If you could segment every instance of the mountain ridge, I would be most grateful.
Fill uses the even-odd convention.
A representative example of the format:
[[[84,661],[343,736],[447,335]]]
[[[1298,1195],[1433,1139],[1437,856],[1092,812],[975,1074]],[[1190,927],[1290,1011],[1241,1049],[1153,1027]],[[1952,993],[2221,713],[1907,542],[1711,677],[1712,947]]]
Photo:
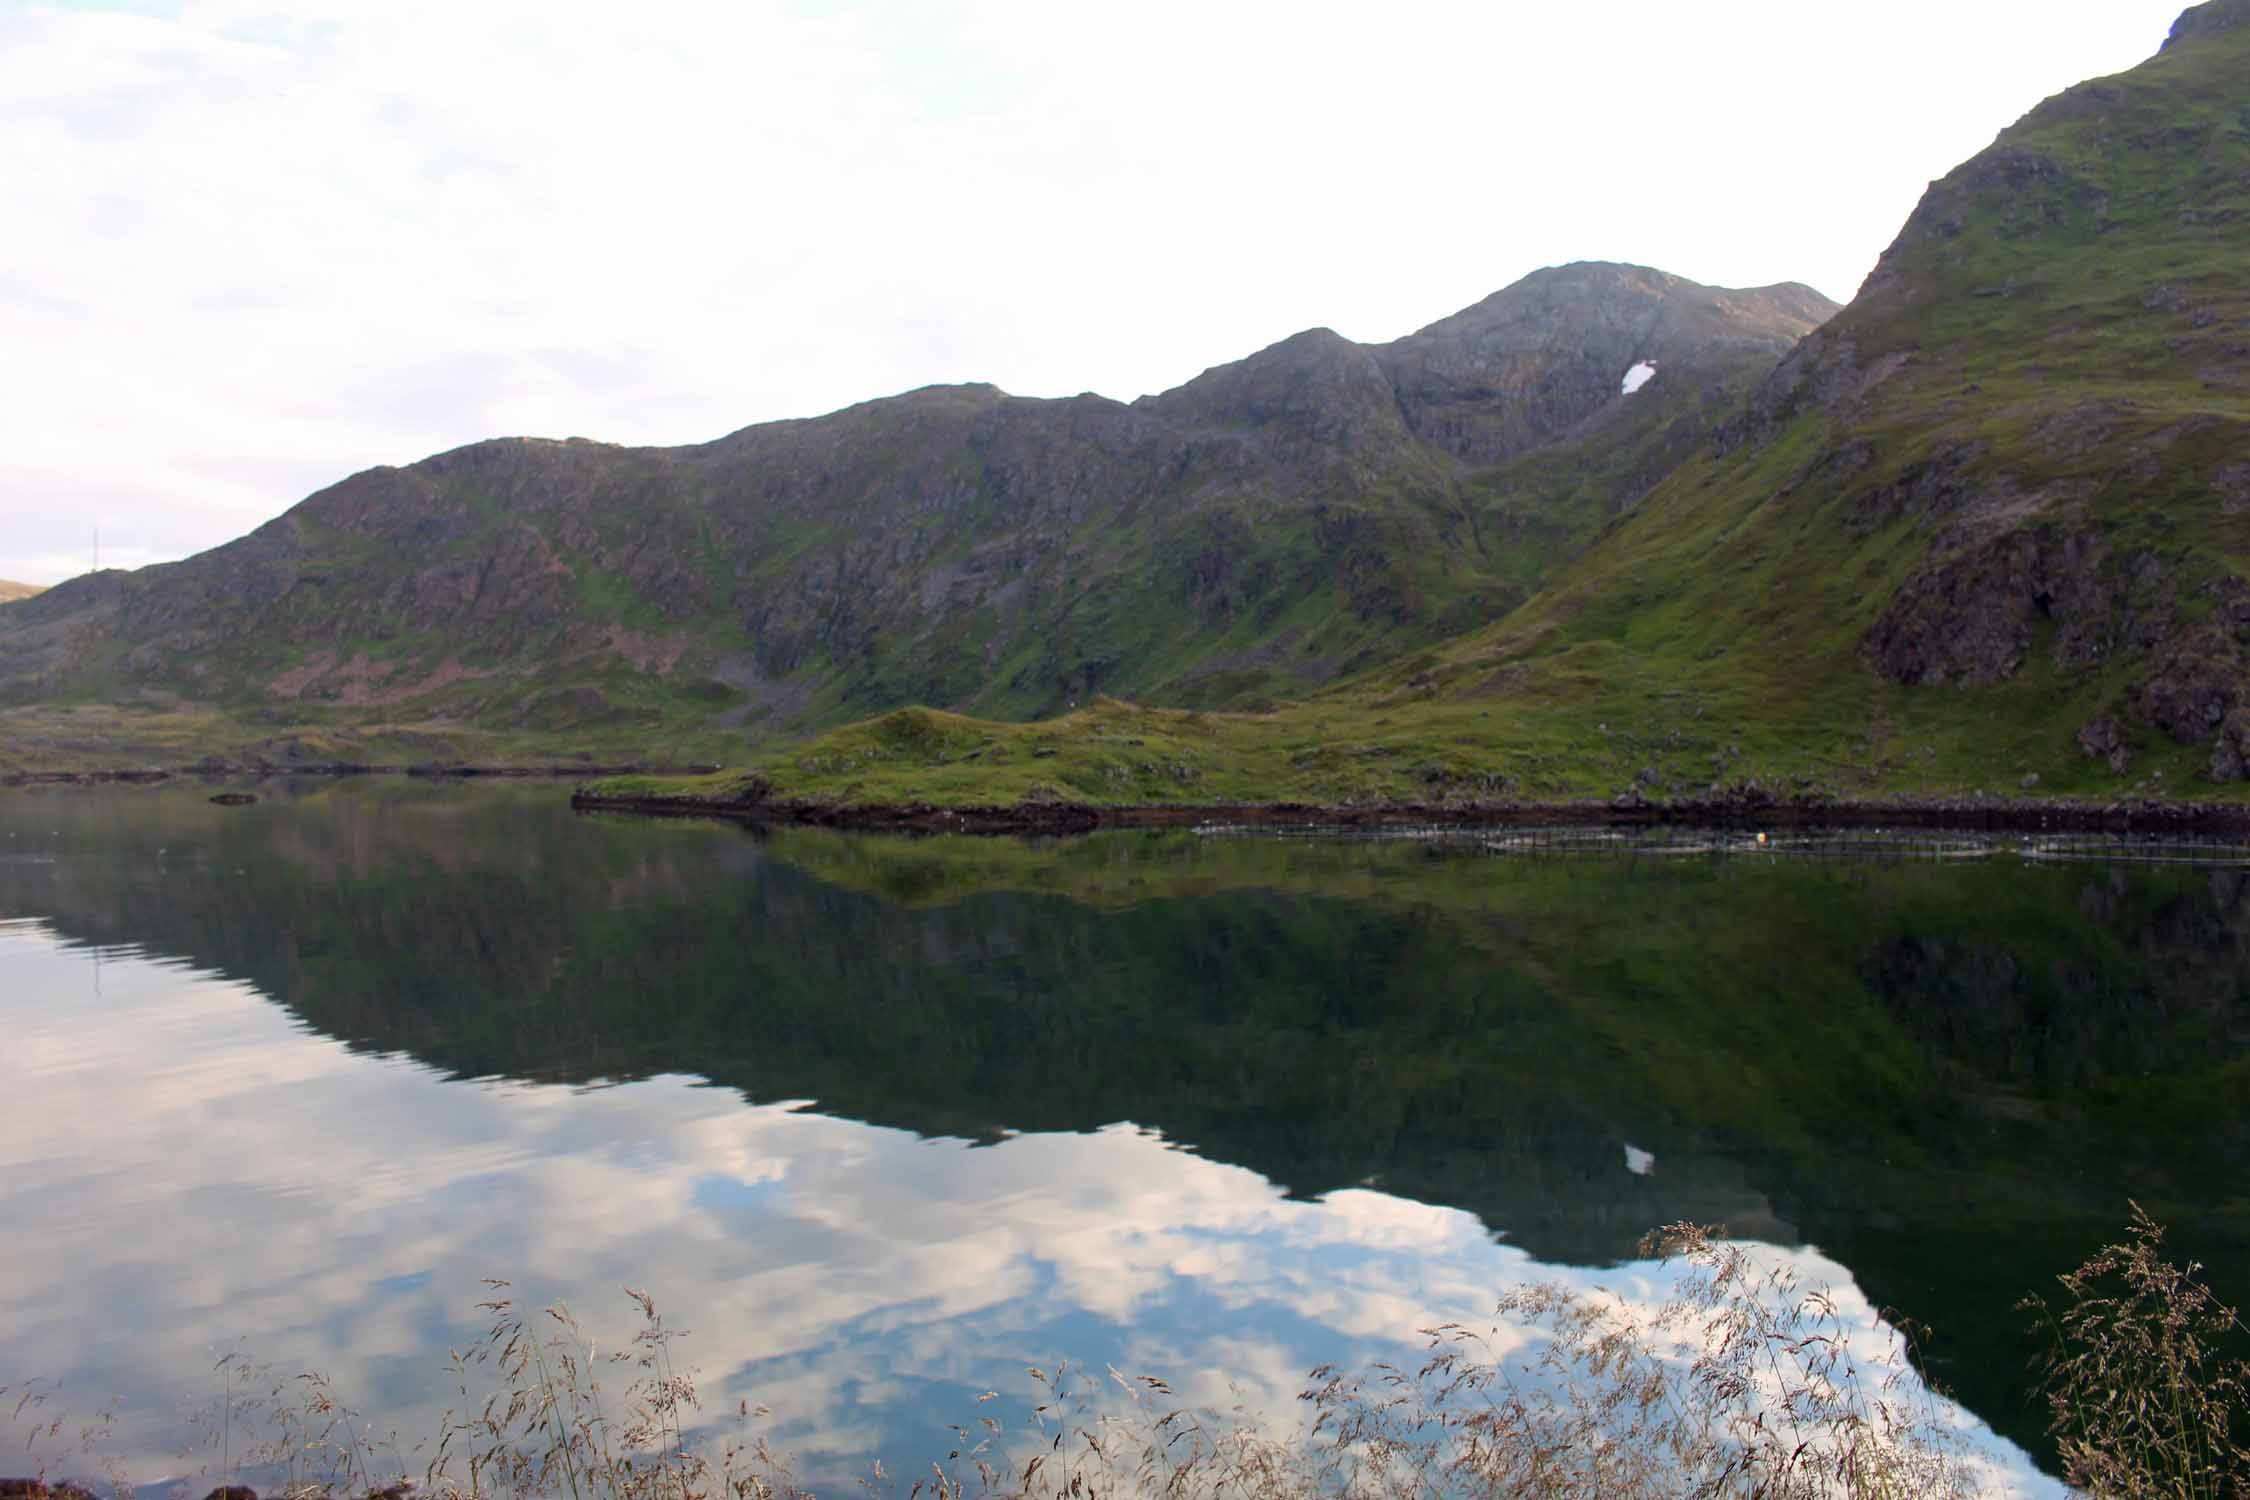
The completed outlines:
[[[1957,795],[2003,787],[2096,799],[2173,797],[2250,773],[2250,299],[2238,246],[2250,213],[2249,0],[2208,0],[2140,67],[2051,97],[1931,186],[1846,310],[1793,283],[1735,293],[1612,262],[1550,268],[1386,345],[1310,329],[1140,400],[1014,398],[990,386],[938,386],[672,451],[505,439],[346,479],[179,577],[89,579],[0,610],[1,722],[77,693],[160,699],[179,684],[273,727],[271,744],[336,746],[384,716],[517,734],[690,742],[747,769],[684,790],[691,797],[846,801],[1299,801]]]
[[[1207,708],[1287,697],[1502,613],[1705,432],[1713,416],[1831,306],[1803,287],[1720,291],[1640,268],[1589,262],[1537,273],[1459,315],[1382,346],[1309,330],[1140,401],[1016,398],[986,384],[935,386],[665,450],[579,440],[494,439],[346,477],[236,542],[177,565],[84,577],[0,614],[0,703],[211,704],[287,728],[293,714],[315,727],[405,712],[517,732],[794,731],[917,700],[1016,716],[1114,690]],[[1665,373],[1629,399],[1618,383],[1644,357]]]
[[[1492,622],[1325,688],[1269,720],[1202,723],[1124,705],[1026,730],[947,719],[853,726],[682,794],[841,801],[1225,801],[1336,803],[1613,798],[1622,803],[2060,795],[2096,803],[2240,794],[2250,767],[2250,298],[2240,240],[2250,216],[2250,118],[2240,106],[2250,53],[2250,0],[2214,0],[2185,14],[2164,49],[2135,69],[2058,93],[1930,187],[1851,305],[1805,337],[1520,605]],[[1111,748],[1120,736],[1163,753],[1136,758]]]

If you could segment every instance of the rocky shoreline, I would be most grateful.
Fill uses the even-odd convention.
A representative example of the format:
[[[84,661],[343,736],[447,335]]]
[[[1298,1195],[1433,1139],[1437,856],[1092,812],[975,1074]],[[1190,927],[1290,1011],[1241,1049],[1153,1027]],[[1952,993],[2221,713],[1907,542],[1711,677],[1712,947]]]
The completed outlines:
[[[2250,834],[2250,803],[2139,799],[2101,802],[1972,796],[1864,801],[1773,794],[1752,786],[1715,797],[1662,801],[1629,795],[1608,801],[1459,801],[1341,804],[1297,802],[1249,803],[1109,804],[1051,801],[944,806],[919,802],[846,803],[755,795],[735,800],[599,793],[580,785],[570,797],[574,810],[925,834],[1074,835],[1110,829],[1229,827],[1249,829],[1371,831],[1440,827],[1605,826],[1759,827],[1821,829],[1888,828],[2027,833]],[[589,777],[698,775],[717,769],[710,766],[662,767],[642,763],[542,765],[320,763],[293,765],[207,761],[181,767],[0,773],[0,787],[158,784],[167,782],[319,777],[399,776],[437,780],[584,780]]]
[[[1363,831],[1439,827],[1471,828],[1550,825],[1926,829],[1994,832],[2250,834],[2250,804],[2184,802],[2090,802],[1968,798],[1866,802],[1745,795],[1679,801],[1410,803],[1359,805],[1209,803],[1101,805],[1061,801],[943,807],[924,803],[839,803],[763,798],[726,802],[684,797],[606,795],[580,788],[571,803],[580,812],[619,812],[650,816],[717,818],[756,824],[797,824],[849,830],[986,835],[1071,835],[1107,829],[1223,827]]]
[[[678,776],[706,774],[720,768],[712,765],[662,766],[643,763],[544,765],[491,765],[454,763],[369,764],[348,762],[289,764],[262,762],[239,763],[211,760],[170,768],[0,773],[0,787],[63,785],[154,784],[173,780],[254,779],[305,777],[401,776],[432,779],[501,779],[546,780],[581,779],[591,776],[640,775]]]

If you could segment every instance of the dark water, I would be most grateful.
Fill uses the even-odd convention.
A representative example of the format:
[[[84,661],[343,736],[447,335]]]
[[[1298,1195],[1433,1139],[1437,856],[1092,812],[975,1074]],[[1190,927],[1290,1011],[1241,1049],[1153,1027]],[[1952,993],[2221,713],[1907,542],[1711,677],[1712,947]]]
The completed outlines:
[[[631,1331],[621,1286],[647,1286],[669,1310],[714,1408],[754,1400],[813,1473],[927,1457],[984,1390],[1024,1393],[1023,1366],[1062,1357],[1166,1374],[1192,1395],[1287,1415],[1311,1365],[1398,1357],[1433,1320],[1486,1317],[1499,1287],[1542,1276],[1657,1296],[1664,1277],[1634,1254],[1649,1227],[1690,1218],[1777,1246],[1864,1316],[1891,1307],[1933,1326],[1929,1369],[1986,1425],[2036,1448],[2017,1300],[2116,1231],[2135,1197],[2231,1287],[2250,1290],[2250,885],[2237,873],[2018,862],[1504,859],[1469,845],[1108,836],[1063,844],[893,840],[572,817],[559,790],[360,783],[262,787],[256,807],[222,810],[191,789],[0,793],[0,1193],[10,1230],[0,1285],[0,1385],[40,1376],[75,1407],[116,1411],[112,1445],[141,1478],[171,1468],[225,1352],[324,1371],[410,1448],[447,1401],[446,1350],[475,1336],[478,1277],[509,1276],[527,1300],[566,1299],[606,1337]]]

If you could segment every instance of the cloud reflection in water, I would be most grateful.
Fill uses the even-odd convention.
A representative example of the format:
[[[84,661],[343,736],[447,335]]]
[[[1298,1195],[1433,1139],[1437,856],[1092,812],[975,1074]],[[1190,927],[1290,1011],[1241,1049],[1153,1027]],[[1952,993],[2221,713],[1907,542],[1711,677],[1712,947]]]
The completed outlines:
[[[622,1286],[649,1286],[669,1313],[713,1411],[764,1402],[785,1447],[843,1466],[874,1455],[909,1464],[929,1453],[987,1386],[1026,1395],[1023,1365],[1062,1358],[1161,1373],[1192,1400],[1245,1403],[1287,1421],[1307,1368],[1398,1355],[1433,1321],[1485,1319],[1502,1285],[1549,1277],[1660,1301],[1663,1273],[1641,1264],[1594,1272],[1539,1264],[1465,1213],[1358,1188],[1294,1201],[1254,1172],[1205,1160],[1127,1124],[1082,1134],[1023,1134],[982,1146],[850,1122],[669,1076],[606,1088],[448,1080],[408,1058],[360,1053],[306,1029],[248,985],[109,949],[95,987],[94,958],[35,921],[0,925],[0,1090],[18,1106],[0,1146],[0,1180],[18,1226],[0,1300],[0,1373],[55,1378],[74,1407],[114,1402],[129,1463],[144,1474],[171,1464],[185,1414],[217,1395],[212,1360],[237,1345],[280,1370],[321,1369],[389,1430],[432,1432],[446,1399],[445,1352],[476,1337],[478,1278],[509,1276],[525,1301],[567,1300],[599,1339],[619,1343],[632,1331]],[[1873,1318],[1843,1268],[1804,1250],[1787,1252],[1809,1279],[1837,1285],[1853,1319]]]

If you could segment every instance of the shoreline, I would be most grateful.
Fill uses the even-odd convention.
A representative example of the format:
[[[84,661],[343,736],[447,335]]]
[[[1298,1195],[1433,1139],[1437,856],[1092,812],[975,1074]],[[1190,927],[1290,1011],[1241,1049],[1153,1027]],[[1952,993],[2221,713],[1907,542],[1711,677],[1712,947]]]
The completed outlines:
[[[266,779],[290,777],[329,777],[400,776],[423,779],[537,779],[552,780],[621,775],[681,776],[707,774],[720,768],[710,765],[666,766],[637,763],[576,763],[565,765],[495,765],[460,763],[367,764],[348,762],[297,764],[202,762],[178,767],[76,771],[29,771],[0,774],[0,787],[132,784],[155,784],[173,780]]]
[[[1283,829],[1377,830],[1443,827],[1475,828],[1537,825],[1842,828],[1917,828],[1991,832],[2250,833],[2250,804],[2042,801],[2011,799],[1952,799],[1861,801],[1724,799],[1658,803],[1575,802],[1413,803],[1351,806],[1296,803],[1122,804],[1032,803],[944,806],[922,803],[843,804],[783,799],[724,803],[686,797],[608,795],[578,789],[571,798],[573,810],[659,817],[699,817],[762,825],[794,824],[846,830],[987,836],[1083,834],[1112,829],[1225,827]]]
[[[1899,828],[1988,832],[2250,834],[2250,803],[1952,797],[1870,800],[1742,796],[1680,800],[1595,800],[1348,804],[1292,802],[1132,803],[1036,802],[945,805],[922,802],[839,803],[809,799],[766,798],[728,802],[681,796],[602,794],[579,786],[569,799],[573,810],[671,818],[703,818],[757,825],[797,825],[856,831],[987,836],[1070,836],[1107,830],[1205,828],[1357,831],[1552,826],[1854,829]],[[168,768],[0,773],[0,789],[52,786],[150,785],[176,781],[266,780],[296,777],[554,781],[630,775],[706,775],[712,766],[663,767],[644,763],[512,765],[434,763],[376,764],[336,762],[299,765],[204,763]]]

